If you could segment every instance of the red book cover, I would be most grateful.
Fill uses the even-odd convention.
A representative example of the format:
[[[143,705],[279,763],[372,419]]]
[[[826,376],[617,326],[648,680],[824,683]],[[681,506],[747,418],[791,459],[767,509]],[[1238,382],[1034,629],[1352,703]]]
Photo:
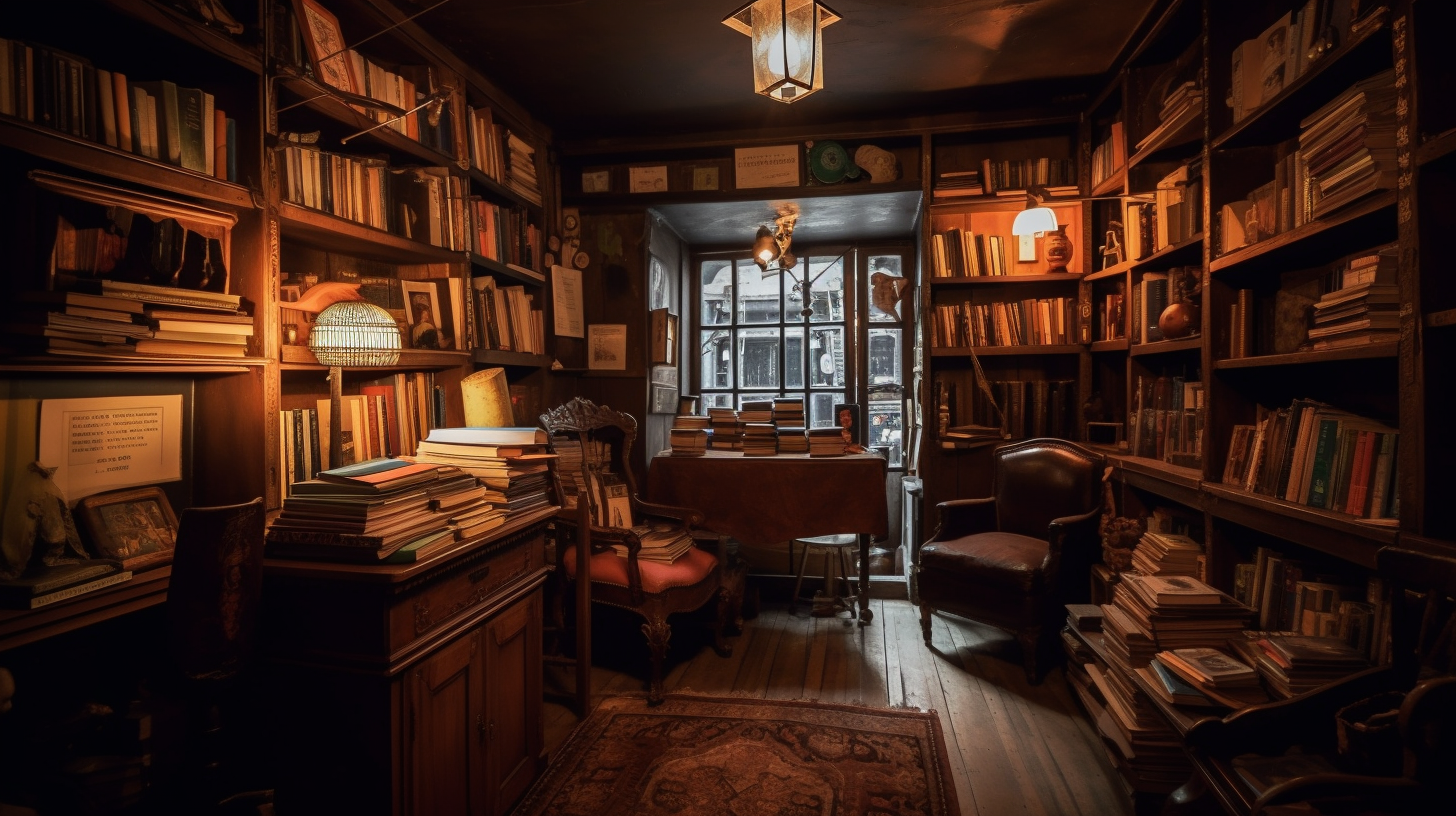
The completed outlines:
[[[387,456],[399,456],[403,452],[400,443],[400,429],[396,409],[395,389],[393,385],[362,385],[359,393],[370,397],[371,417],[372,422],[376,411],[376,406],[380,401],[374,397],[383,397],[384,423],[388,447]],[[373,427],[379,427],[376,422]]]
[[[1373,457],[1374,440],[1377,435],[1374,431],[1359,431],[1355,459],[1350,480],[1350,489],[1344,505],[1345,511],[1358,517],[1366,517],[1367,513],[1366,508]]]

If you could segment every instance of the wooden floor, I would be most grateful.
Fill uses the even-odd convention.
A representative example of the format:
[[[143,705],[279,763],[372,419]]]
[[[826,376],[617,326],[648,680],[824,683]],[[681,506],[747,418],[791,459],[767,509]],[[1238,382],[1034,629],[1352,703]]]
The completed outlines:
[[[873,600],[873,625],[861,628],[848,618],[814,618],[802,602],[794,615],[784,605],[766,606],[734,641],[733,657],[720,659],[705,642],[690,642],[669,668],[665,690],[779,699],[810,699],[937,711],[942,723],[963,814],[1043,814],[1050,816],[1131,815],[1132,802],[1114,773],[1099,739],[1075,702],[1059,667],[1038,686],[1028,685],[1019,661],[1019,649],[1009,635],[956,617],[937,615],[934,619],[934,651],[925,647],[920,633],[919,608],[903,600]],[[605,668],[600,644],[594,672],[593,700],[642,690],[645,673],[623,663],[621,669]],[[560,744],[577,720],[565,706],[547,703],[546,736],[548,749]],[[673,645],[693,640],[691,620],[674,625]]]

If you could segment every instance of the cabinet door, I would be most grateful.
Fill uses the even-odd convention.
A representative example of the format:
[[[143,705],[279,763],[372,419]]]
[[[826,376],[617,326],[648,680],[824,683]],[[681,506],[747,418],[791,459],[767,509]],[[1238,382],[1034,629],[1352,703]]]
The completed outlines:
[[[481,635],[485,644],[487,725],[489,778],[495,813],[505,814],[533,781],[542,746],[541,715],[541,594],[538,590],[486,624]]]
[[[483,698],[487,686],[478,630],[457,638],[420,663],[407,675],[406,714],[408,766],[405,775],[410,812],[419,816],[434,814],[486,814],[488,810],[483,744],[487,733]]]

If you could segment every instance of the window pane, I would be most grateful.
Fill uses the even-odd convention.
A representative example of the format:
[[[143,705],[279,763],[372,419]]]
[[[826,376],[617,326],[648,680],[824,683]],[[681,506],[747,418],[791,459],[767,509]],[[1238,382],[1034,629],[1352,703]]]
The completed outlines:
[[[784,329],[785,344],[784,377],[784,387],[792,389],[804,389],[803,331],[802,327],[789,327]]]
[[[837,427],[838,423],[834,411],[835,403],[844,403],[846,400],[843,392],[815,392],[810,394],[807,402],[809,427]]]
[[[733,395],[730,393],[708,393],[702,395],[700,414],[706,416],[709,408],[728,408],[735,407],[733,403]]]
[[[814,312],[810,318],[811,322],[841,322],[845,321],[844,306],[845,295],[844,286],[844,256],[836,257],[812,257],[808,259],[808,279],[812,281],[812,305]]]
[[[782,273],[766,276],[752,260],[739,260],[737,264],[737,306],[738,324],[780,323],[783,313],[780,281]]]
[[[905,282],[902,270],[902,258],[898,255],[870,256],[868,263],[869,274],[865,290],[869,305],[869,321],[874,322],[898,322],[903,319],[907,305],[899,299],[904,293]]]
[[[770,402],[780,395],[778,391],[760,393],[750,392],[741,392],[738,396],[738,403],[737,408],[741,410],[744,404],[750,402]]]
[[[886,448],[888,452],[888,463],[890,467],[900,467],[903,453],[903,391],[899,386],[891,387],[872,388],[869,393],[869,419],[866,445]]]
[[[700,364],[701,376],[700,387],[705,389],[714,388],[734,388],[732,373],[732,354],[730,333],[726,330],[702,330],[700,334]]]
[[[727,260],[712,260],[701,263],[701,325],[725,325],[731,322],[733,263]]]
[[[844,345],[844,330],[842,326],[812,328],[810,336],[810,358],[812,362],[812,378],[811,387],[843,387],[846,381],[845,368],[847,363]]]
[[[902,330],[897,328],[873,328],[868,331],[868,375],[867,380],[871,388],[883,384],[903,384],[901,369],[901,346]]]
[[[766,329],[738,329],[739,388],[778,389],[781,355],[780,330],[776,328]]]

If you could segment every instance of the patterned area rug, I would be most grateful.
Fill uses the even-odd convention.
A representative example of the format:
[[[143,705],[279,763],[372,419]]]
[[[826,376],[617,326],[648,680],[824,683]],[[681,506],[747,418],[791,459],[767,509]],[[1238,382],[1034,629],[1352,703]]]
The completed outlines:
[[[617,814],[660,814],[667,816],[898,816],[904,814],[955,816],[959,811],[953,783],[943,762],[945,746],[936,714],[808,702],[668,695],[661,705],[649,708],[642,697],[619,697],[606,700],[576,728],[515,812],[516,816],[613,816]]]

